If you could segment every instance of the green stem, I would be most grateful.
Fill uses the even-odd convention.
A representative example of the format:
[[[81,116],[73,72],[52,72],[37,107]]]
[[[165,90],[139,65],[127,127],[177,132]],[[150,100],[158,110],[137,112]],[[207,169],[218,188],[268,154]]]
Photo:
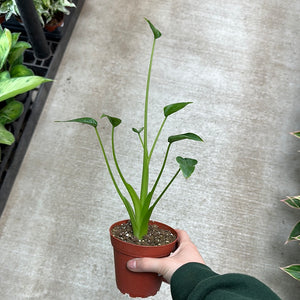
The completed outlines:
[[[126,181],[119,167],[119,166],[116,155],[115,151],[114,140],[114,127],[112,127],[112,152],[116,168],[121,179],[125,186],[126,186]]]
[[[152,154],[154,150],[156,144],[163,128],[165,123],[167,119],[167,118],[166,116],[162,123],[157,135],[154,142],[149,155],[149,161],[150,161]]]
[[[137,225],[138,226],[139,226],[140,212],[141,211],[140,202],[137,197],[136,193],[131,185],[127,183],[122,173],[118,163],[115,151],[114,134],[114,126],[112,129],[112,149],[113,157],[115,164],[116,168],[121,179],[130,196],[131,196],[135,211],[135,218]],[[134,231],[136,230],[135,228]],[[135,196],[136,194],[136,198]]]
[[[153,194],[160,179],[163,172],[164,168],[166,164],[167,159],[171,144],[172,143],[169,143],[165,156],[162,167],[161,168],[160,172],[158,176],[154,185],[153,186],[152,191],[151,189],[151,194]]]
[[[126,208],[132,222],[133,222],[134,226],[136,226],[135,221],[134,213],[132,207],[128,201],[124,196],[120,190],[113,175],[111,168],[109,164],[105,150],[101,139],[98,131],[96,127],[94,127],[96,132],[97,137],[102,151],[106,164],[108,170],[116,190],[118,194],[122,200]]]
[[[144,119],[144,145],[143,166],[142,178],[141,187],[141,197],[140,195],[141,202],[142,207],[146,198],[148,193],[149,171],[149,164],[147,139],[148,107],[149,90],[152,65],[153,58],[155,45],[156,40],[154,38],[151,54],[148,72],[147,83],[145,100]]]
[[[144,144],[142,139],[140,133],[138,133],[138,136],[143,148],[144,148]]]
[[[164,194],[175,179],[179,173],[180,171],[180,167],[178,170],[172,178],[168,184],[156,200],[153,204],[150,209],[153,210],[156,205]]]

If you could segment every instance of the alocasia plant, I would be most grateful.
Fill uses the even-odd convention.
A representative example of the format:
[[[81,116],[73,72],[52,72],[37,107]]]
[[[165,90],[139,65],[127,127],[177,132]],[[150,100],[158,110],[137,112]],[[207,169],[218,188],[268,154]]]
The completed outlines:
[[[153,186],[149,190],[149,164],[157,142],[168,117],[182,109],[192,102],[181,102],[168,105],[163,109],[164,115],[162,122],[151,148],[148,148],[148,113],[149,93],[150,81],[153,57],[156,41],[161,35],[160,31],[154,27],[150,21],[146,19],[152,31],[154,36],[147,78],[146,93],[144,105],[144,126],[140,129],[133,128],[132,130],[137,133],[143,149],[143,165],[142,174],[140,196],[135,190],[125,177],[120,169],[115,150],[115,145],[114,138],[115,128],[121,124],[121,119],[104,114],[100,118],[107,118],[112,126],[112,151],[114,163],[118,173],[132,201],[132,205],[127,199],[121,191],[115,179],[97,127],[98,123],[95,119],[87,117],[74,119],[62,122],[76,122],[86,124],[92,126],[95,130],[108,170],[114,185],[128,212],[135,236],[140,239],[148,232],[148,223],[154,208],[177,176],[181,172],[186,179],[193,173],[197,160],[189,158],[184,158],[179,156],[175,159],[179,165],[178,169],[168,183],[155,200],[153,198],[154,192],[160,179],[165,167],[171,145],[175,142],[186,139],[196,141],[204,141],[199,136],[193,133],[187,133],[175,135],[168,138],[168,144],[163,162],[159,173]]]

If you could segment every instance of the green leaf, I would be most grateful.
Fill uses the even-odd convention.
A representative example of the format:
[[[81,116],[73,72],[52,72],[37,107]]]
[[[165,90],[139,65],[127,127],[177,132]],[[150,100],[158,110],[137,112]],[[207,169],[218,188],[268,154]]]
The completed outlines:
[[[290,133],[298,138],[300,138],[300,131],[296,131],[298,132],[292,132]]]
[[[20,117],[23,112],[24,108],[23,104],[22,103],[18,101],[12,100],[5,106],[0,110],[0,123],[4,125],[7,124],[11,123]]]
[[[190,177],[193,172],[195,168],[196,163],[197,165],[197,160],[189,158],[183,158],[179,156],[177,158],[176,156],[176,161],[177,161],[182,172],[185,178],[186,178]]]
[[[116,127],[122,122],[121,119],[114,117],[108,116],[110,115],[102,114],[101,118],[105,118],[104,117],[108,118],[108,119],[113,127],[115,128]]]
[[[182,134],[171,136],[168,138],[168,142],[171,143],[185,139],[191,139],[189,140],[199,141],[203,142],[203,140],[197,135],[193,133],[184,133],[186,134]]]
[[[293,208],[300,209],[300,194],[299,196],[287,197],[287,199],[280,200],[289,206]]]
[[[41,84],[47,82],[52,81],[51,79],[43,78],[45,77],[35,76],[27,76],[23,77],[20,77],[7,79],[2,81],[0,81],[0,101],[2,101],[10,98],[22,93],[26,92],[35,88]]]
[[[191,102],[179,102],[181,103],[176,103],[168,105],[164,107],[164,113],[165,117],[167,117],[172,114],[182,109],[189,104],[193,103]]]
[[[289,236],[287,242],[296,240],[300,240],[300,220],[294,227]]]
[[[0,123],[0,144],[3,144],[10,145],[14,143],[15,139],[12,133],[7,130],[4,126],[4,125]]]
[[[13,48],[12,47],[8,56],[8,61],[10,65],[10,67],[14,66],[16,63],[21,64],[22,64],[23,60],[23,54],[26,49],[31,48],[31,46],[29,43],[23,41],[17,42]]]
[[[145,18],[145,19],[148,23],[154,35],[154,38],[157,39],[161,36],[161,32],[156,28],[154,26],[149,20]]]
[[[2,69],[6,61],[10,51],[12,43],[12,39],[11,32],[7,29],[6,28],[1,32],[0,37],[0,69]]]
[[[96,128],[98,124],[96,120],[92,118],[86,117],[82,117],[84,118],[79,118],[63,121],[55,121],[58,122],[75,122],[89,125],[95,128]]]
[[[4,71],[0,73],[0,81],[8,79],[11,77],[9,71]]]
[[[19,37],[21,34],[21,32],[16,32],[12,33],[12,43],[11,48],[13,48],[16,44],[18,41]]]
[[[133,128],[132,127],[132,131],[138,134],[140,134],[144,129],[144,127],[143,127],[139,129]]]
[[[19,77],[30,76],[34,76],[34,75],[33,71],[24,65],[20,64],[13,66],[10,72],[11,77]]]
[[[300,280],[300,265],[298,264],[292,264],[292,265],[281,268],[281,269],[294,278],[298,280]]]

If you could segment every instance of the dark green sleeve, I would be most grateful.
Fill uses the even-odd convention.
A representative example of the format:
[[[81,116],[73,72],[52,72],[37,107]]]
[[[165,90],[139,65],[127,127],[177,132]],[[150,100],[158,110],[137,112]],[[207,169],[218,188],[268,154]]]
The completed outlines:
[[[230,273],[231,274],[220,275],[214,272],[208,266],[198,263],[187,263],[178,269],[173,275],[171,279],[171,292],[174,300],[197,300],[201,299],[206,300],[248,300],[252,299],[259,300],[280,300],[280,298],[269,288],[261,282],[253,277],[247,275]]]

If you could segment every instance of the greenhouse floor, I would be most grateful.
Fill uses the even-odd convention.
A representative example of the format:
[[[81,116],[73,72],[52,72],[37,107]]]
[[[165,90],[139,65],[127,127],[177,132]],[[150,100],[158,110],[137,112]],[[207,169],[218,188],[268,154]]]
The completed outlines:
[[[138,137],[130,129],[143,127],[143,104],[153,35],[143,17],[148,18],[163,34],[156,42],[149,99],[149,144],[153,141],[163,119],[163,107],[171,103],[193,101],[183,110],[169,117],[152,157],[150,177],[151,184],[158,173],[167,147],[167,136],[194,131],[206,142],[181,141],[173,145],[158,189],[163,189],[177,169],[176,156],[192,157],[199,161],[194,173],[188,180],[178,176],[154,211],[152,219],[186,230],[209,266],[218,273],[238,272],[255,276],[273,289],[284,300],[295,300],[300,291],[300,284],[279,268],[300,261],[299,243],[285,243],[292,228],[299,219],[299,214],[279,200],[300,193],[300,143],[290,132],[299,130],[300,39],[299,30],[300,2],[296,0],[286,1],[205,1],[106,1],[86,0],[75,26],[23,161],[0,219],[0,300],[23,299],[128,299],[115,288],[113,253],[109,238],[108,228],[113,222],[127,218],[126,211],[111,182],[93,128],[79,124],[59,123],[54,121],[90,116],[100,121],[98,127],[110,160],[111,128],[106,119],[100,119],[102,113],[121,118],[123,122],[115,131],[116,150],[120,166],[127,180],[138,190],[140,183],[142,153]],[[169,286],[163,282],[160,292],[149,299],[171,299]]]

